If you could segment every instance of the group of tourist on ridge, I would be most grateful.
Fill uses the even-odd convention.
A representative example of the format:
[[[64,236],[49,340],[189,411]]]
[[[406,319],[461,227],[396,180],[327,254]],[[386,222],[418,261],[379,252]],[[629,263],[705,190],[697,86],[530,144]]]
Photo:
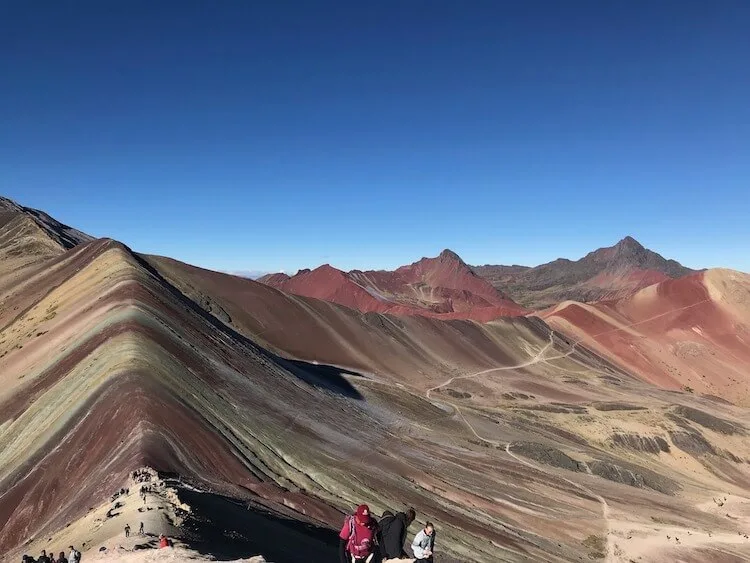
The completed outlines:
[[[48,555],[45,550],[41,550],[41,555],[35,561],[33,557],[24,554],[22,558],[22,563],[80,563],[81,559],[81,553],[72,546],[69,546],[70,552],[67,559],[64,552],[60,552],[58,557],[56,559],[53,552]]]
[[[379,522],[371,515],[369,507],[363,504],[356,509],[355,513],[346,517],[339,535],[339,549],[340,563],[372,563],[394,559],[411,558],[404,549],[409,527],[415,519],[417,512],[412,508],[394,515],[391,511],[385,511]],[[415,563],[432,563],[435,540],[435,529],[432,523],[428,522],[414,537],[411,546]]]

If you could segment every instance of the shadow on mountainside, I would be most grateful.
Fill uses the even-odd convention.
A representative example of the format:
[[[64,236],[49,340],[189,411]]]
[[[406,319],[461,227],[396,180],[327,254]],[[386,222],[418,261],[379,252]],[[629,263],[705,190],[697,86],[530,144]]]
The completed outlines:
[[[259,555],[275,563],[296,563],[300,561],[311,563],[327,563],[338,560],[338,535],[336,531],[311,524],[302,523],[247,506],[222,495],[198,492],[187,489],[179,489],[179,498],[191,506],[192,512],[181,527],[188,533],[185,543],[191,548],[205,555],[210,555],[220,560],[234,560]]]
[[[172,294],[175,299],[184,304],[218,331],[227,333],[235,340],[254,350],[259,354],[288,371],[295,376],[309,385],[350,398],[363,401],[363,397],[342,374],[347,374],[361,376],[361,374],[332,366],[315,364],[301,360],[293,360],[282,357],[260,346],[227,324],[221,321],[204,309],[165,278],[144,256],[130,251],[137,262]]]
[[[363,378],[366,377],[355,371],[325,364],[312,364],[308,362],[300,360],[281,360],[292,373],[299,371],[295,375],[309,384],[313,386],[335,392],[350,398],[361,399],[361,394],[342,375],[350,375]]]

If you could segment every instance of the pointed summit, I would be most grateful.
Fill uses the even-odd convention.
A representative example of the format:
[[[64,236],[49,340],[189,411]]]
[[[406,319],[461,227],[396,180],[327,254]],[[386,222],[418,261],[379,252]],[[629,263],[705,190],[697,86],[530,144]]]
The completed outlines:
[[[453,251],[449,249],[444,249],[437,258],[441,259],[443,261],[456,261],[461,263],[465,263],[458,254]]]
[[[619,241],[614,247],[618,249],[640,250],[645,248],[637,240],[632,237],[628,235]]]

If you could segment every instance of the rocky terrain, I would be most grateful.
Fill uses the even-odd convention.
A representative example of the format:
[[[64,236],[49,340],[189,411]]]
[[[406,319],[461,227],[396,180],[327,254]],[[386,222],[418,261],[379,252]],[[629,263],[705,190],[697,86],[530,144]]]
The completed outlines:
[[[157,561],[167,557],[241,559],[261,555],[275,562],[333,561],[341,519],[363,501],[377,514],[414,505],[419,515],[409,537],[428,519],[438,527],[437,562],[698,561],[735,562],[750,559],[750,471],[747,328],[750,321],[750,278],[739,272],[711,270],[659,282],[620,299],[588,304],[565,301],[539,314],[494,318],[491,322],[367,311],[276,289],[267,284],[190,266],[168,258],[142,255],[111,239],[87,240],[67,247],[20,208],[7,210],[0,228],[0,545],[3,562],[74,544],[84,552],[84,560]],[[401,279],[450,288],[450,271],[426,262]],[[176,550],[153,550],[160,533],[174,538]],[[146,535],[134,537],[141,521]]]

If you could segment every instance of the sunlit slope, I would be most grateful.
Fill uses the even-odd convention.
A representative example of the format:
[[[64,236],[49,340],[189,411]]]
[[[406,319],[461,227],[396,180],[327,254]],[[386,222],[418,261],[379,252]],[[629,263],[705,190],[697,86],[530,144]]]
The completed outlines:
[[[564,303],[542,314],[543,318],[555,328],[566,333],[632,373],[657,386],[713,395],[741,405],[749,405],[750,398],[750,275],[730,270],[710,270],[674,280],[668,280],[641,290],[633,296],[622,300],[585,305],[571,302]]]
[[[342,510],[364,500],[380,511],[407,503],[418,506],[422,515],[440,523],[443,550],[474,561],[513,560],[520,554],[553,553],[550,541],[513,527],[486,495],[488,490],[501,491],[498,477],[479,470],[486,462],[483,454],[474,462],[463,458],[454,444],[439,445],[442,433],[461,432],[461,427],[428,401],[408,394],[396,405],[385,402],[381,391],[356,391],[346,380],[320,376],[313,366],[290,363],[268,353],[207,314],[135,258],[124,246],[104,239],[75,249],[25,281],[32,293],[12,292],[4,297],[13,314],[4,315],[1,349],[4,361],[0,430],[1,551],[17,554],[17,545],[66,527],[119,488],[132,470],[144,466],[183,477],[197,486],[260,502],[273,510],[333,526],[338,525]],[[400,427],[434,419],[437,440],[416,441],[410,432],[395,433]],[[580,503],[575,494],[562,494],[559,503]],[[587,519],[596,528],[595,504]]]

